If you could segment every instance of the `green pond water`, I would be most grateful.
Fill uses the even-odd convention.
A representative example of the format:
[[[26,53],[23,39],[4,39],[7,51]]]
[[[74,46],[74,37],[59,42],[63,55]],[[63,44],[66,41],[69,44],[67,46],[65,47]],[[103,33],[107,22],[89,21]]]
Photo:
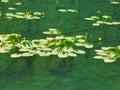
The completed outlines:
[[[22,0],[20,1],[24,4],[20,7],[18,7],[18,11],[25,11],[27,10],[44,12],[45,13],[44,17],[37,21],[35,20],[30,21],[28,20],[14,19],[16,20],[0,20],[0,33],[4,34],[9,33],[19,33],[23,36],[30,40],[38,38],[42,38],[47,37],[41,33],[44,31],[46,31],[50,28],[57,28],[67,35],[78,35],[76,34],[84,35],[88,32],[88,36],[92,35],[92,39],[91,39],[95,47],[87,51],[89,53],[86,55],[78,55],[77,57],[73,58],[68,58],[68,64],[66,65],[65,66],[61,59],[56,56],[51,57],[50,61],[49,62],[49,57],[41,57],[37,55],[32,57],[28,57],[28,58],[23,57],[15,59],[10,58],[9,54],[0,54],[0,90],[120,90],[120,61],[118,60],[112,63],[106,63],[102,60],[97,60],[93,58],[96,55],[94,51],[96,49],[100,49],[100,47],[106,46],[115,46],[120,45],[120,41],[119,32],[120,28],[119,25],[115,26],[98,27],[94,27],[92,26],[92,22],[88,21],[85,21],[84,18],[96,15],[100,15],[95,11],[100,11],[104,13],[104,15],[108,15],[113,16],[114,20],[120,21],[119,15],[120,16],[119,9],[120,11],[120,6],[115,6],[110,4],[110,0],[57,0],[43,0]],[[70,13],[58,12],[59,7],[60,8],[77,9],[79,13]],[[107,31],[107,35],[106,40],[102,40],[100,43],[98,40],[99,37],[104,37],[102,30],[102,29],[106,29]],[[4,5],[7,7],[11,6],[15,3],[13,2],[18,2],[21,0],[9,0],[10,2],[11,3]],[[36,27],[36,22],[38,22],[38,27]],[[8,10],[5,11],[8,12]],[[32,62],[33,64],[30,63]]]

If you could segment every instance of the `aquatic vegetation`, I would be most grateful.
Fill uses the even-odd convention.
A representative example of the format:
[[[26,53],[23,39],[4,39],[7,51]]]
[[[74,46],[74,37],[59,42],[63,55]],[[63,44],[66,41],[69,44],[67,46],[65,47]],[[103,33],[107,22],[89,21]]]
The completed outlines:
[[[111,1],[110,3],[116,5],[116,4],[120,4],[120,2],[115,1]]]
[[[49,28],[49,31],[45,31],[42,33],[49,36],[47,37],[42,39],[38,39],[32,40],[22,39],[20,34],[1,34],[0,37],[0,53],[9,53],[11,58],[28,57],[35,56],[33,55],[38,55],[42,57],[46,57],[57,56],[60,58],[65,59],[69,57],[76,57],[78,56],[76,55],[87,54],[87,50],[88,52],[90,48],[93,48],[93,44],[89,42],[88,43],[87,35],[85,36],[81,35],[77,35],[69,36],[65,35],[58,29],[53,28]],[[22,20],[26,20],[28,24],[28,31],[26,32],[31,32],[32,20],[35,20],[36,22],[36,32],[38,32],[38,24],[39,19],[44,16],[44,12],[41,12],[32,10],[28,10],[26,9],[23,11],[18,10],[17,5],[18,7],[24,4],[20,2],[14,3],[14,5],[9,5],[9,7],[3,7],[6,5],[3,3],[7,3],[10,1],[8,0],[1,0],[0,3],[1,4],[3,4],[3,6],[0,6],[7,10],[7,12],[3,10],[1,10],[0,14],[1,22],[7,20],[8,24],[7,28],[9,28],[10,21],[9,23],[8,21],[15,19]],[[94,26],[102,26],[103,32],[103,38],[99,37],[98,40],[101,41],[107,38],[106,37],[107,30],[106,32],[105,26],[114,25],[119,25],[120,23],[120,22],[114,20],[112,16],[102,14],[101,10],[96,12],[102,15],[100,16],[92,16],[89,18],[83,18],[86,20],[94,22],[91,24]],[[112,52],[111,54],[111,48],[115,48],[114,47],[110,47],[106,50],[103,46],[101,50],[95,50],[99,56],[95,56],[94,58],[97,58],[104,59],[105,62],[112,62],[116,60],[118,57],[116,59],[115,51],[114,53]],[[63,8],[58,8],[59,13],[60,12],[71,13],[78,13],[78,0],[75,0],[76,7],[75,9]],[[111,4],[117,4],[118,6],[119,2],[111,2]],[[59,0],[56,0],[56,5],[60,4],[59,3]],[[120,46],[116,47],[119,48],[119,47]],[[116,54],[118,55],[118,53]],[[103,53],[100,53],[101,52]]]
[[[25,12],[17,12],[13,13],[9,12],[10,13],[3,13],[5,14],[5,18],[11,17],[11,18],[24,19],[29,20],[40,19],[41,16],[45,14],[42,12],[43,13],[39,12],[34,12],[32,13],[27,11]],[[11,10],[17,10],[14,8],[7,8]],[[2,14],[1,13],[1,15],[2,15]]]
[[[104,15],[101,17],[96,16],[92,16],[89,18],[83,18],[86,20],[92,21],[96,22],[91,25],[95,26],[106,25],[119,25],[120,23],[120,22],[116,21],[113,20],[112,16]]]
[[[115,20],[111,17],[113,16],[103,15],[99,17],[97,16],[92,16],[89,18],[83,18],[86,20],[94,22],[92,24],[92,26],[99,27],[101,26],[102,27],[103,35],[103,39],[106,40],[107,38],[107,33],[106,26],[116,25],[120,25],[120,22],[116,21],[113,21]]]
[[[99,17],[97,16],[92,16],[89,18],[84,18],[85,20],[89,20],[94,21],[99,20]]]
[[[119,10],[120,2],[118,0],[114,0],[110,2],[113,6],[113,15],[116,20],[120,19],[119,18]],[[118,25],[116,38],[118,39],[119,37],[119,27]]]
[[[98,56],[94,56],[95,59],[103,59],[104,61],[104,62],[108,63],[113,62],[119,59],[120,59],[120,46],[115,46],[117,47],[101,47],[101,49],[99,50],[95,50],[95,51]]]
[[[78,12],[78,10],[72,9],[58,9],[59,12],[62,12],[69,13],[67,12],[76,13]]]
[[[18,34],[9,34],[5,35],[5,37],[4,38],[2,34],[1,37],[1,44],[0,42],[1,48],[1,53],[3,53],[3,50],[6,51],[6,52],[10,52],[11,53],[11,57],[13,58],[22,57],[27,57],[32,56],[37,54],[41,56],[47,56],[56,55],[60,58],[75,57],[78,55],[76,54],[85,54],[85,51],[79,48],[78,50],[78,47],[93,48],[93,45],[86,41],[88,39],[86,39],[87,37],[82,35],[68,36],[64,36],[59,30],[53,29],[49,29],[49,31],[43,32],[43,34],[47,34],[51,35],[51,37],[47,37],[44,39],[40,39],[32,40],[32,41],[24,39],[20,41],[20,39],[19,41],[20,35]],[[8,46],[7,50],[5,50],[4,50],[6,47]]]
[[[17,9],[13,7],[8,7],[8,10],[12,10],[12,11]]]
[[[37,28],[36,32],[38,32],[38,20],[42,18],[41,17],[45,16],[44,15],[44,12],[40,13],[42,12],[33,12],[33,14],[30,10],[30,12],[26,11],[27,12],[15,12],[17,13],[13,16],[18,19],[28,20],[28,28],[30,29],[28,29],[27,33],[28,31],[31,32],[31,20],[36,20],[36,28]]]
[[[115,30],[117,29],[120,30],[120,26],[118,29],[120,18],[114,17],[113,14],[113,6],[108,2],[111,0],[9,0],[10,3],[3,3],[6,10],[2,11],[3,9],[0,3],[0,74],[1,79],[0,82],[0,90],[7,90],[11,89],[18,90],[22,89],[25,90],[29,89],[32,90],[70,90],[68,89],[75,90],[119,90],[120,88],[119,84],[120,80],[119,75],[120,53],[120,37],[116,38],[117,34],[120,34]],[[104,30],[107,30],[108,35],[106,41],[103,32]],[[71,11],[61,10],[66,9],[79,10],[74,13]],[[120,17],[120,13],[119,10],[116,16]],[[6,28],[9,28],[9,32],[6,31]],[[85,19],[88,21],[84,20],[84,17],[89,17]],[[97,10],[97,14],[93,12]],[[44,14],[46,18],[42,18]],[[17,1],[19,3],[13,3]],[[57,28],[51,28],[55,26]],[[88,35],[84,34],[88,32]],[[45,14],[43,12],[41,11],[45,11]],[[23,3],[19,2],[22,1]],[[19,33],[21,34],[14,34]],[[103,12],[100,11],[103,10]]]
[[[8,3],[10,1],[8,0],[1,0],[2,3]]]
[[[59,4],[59,0],[56,0],[56,4],[58,5]]]
[[[114,0],[110,2],[113,6],[113,15],[116,19],[120,18],[117,16],[119,16],[118,11],[119,13],[119,7],[118,7],[120,4],[120,2],[118,1],[114,1]]]
[[[23,4],[20,2],[15,3],[16,6],[19,6]]]
[[[8,24],[7,25],[7,29],[6,30],[8,34],[9,32],[8,33],[9,29],[9,25],[11,22],[9,21],[12,21],[14,19],[27,20],[28,22],[29,31],[31,31],[31,20],[36,20],[36,30],[37,28],[36,32],[38,32],[38,20],[40,19],[42,19],[40,18],[44,16],[44,12],[34,11],[33,13],[32,10],[27,11],[29,10],[23,11],[19,11],[17,6],[19,6],[23,4],[20,2],[16,2],[15,5],[10,5],[8,8],[4,3],[8,2],[9,4],[8,0],[2,0],[1,2],[3,3],[0,3],[2,8],[0,16],[0,18],[2,18],[1,22],[5,22],[5,20]],[[9,9],[9,13],[8,11]]]
[[[42,34],[54,35],[61,35],[63,33],[58,30],[60,29],[50,28],[49,27],[49,31],[42,32],[44,33]]]
[[[75,0],[76,8],[77,10],[79,5],[78,3],[78,0]]]
[[[60,31],[58,29],[50,28],[49,31],[46,31],[42,33],[50,36],[43,39],[38,39],[28,40],[25,38],[21,38],[21,35],[19,34],[4,34],[6,35],[1,34],[0,41],[1,39],[0,46],[0,53],[9,53],[11,58],[14,58],[27,57],[26,60],[29,56],[30,57],[27,61],[32,60],[32,61],[34,60],[30,58],[35,55],[39,55],[41,57],[48,57],[47,68],[49,67],[49,64],[51,60],[52,55],[53,56],[58,56],[58,58],[62,59],[63,63],[65,67],[71,69],[73,63],[74,62],[68,59],[71,58],[77,57],[77,55],[87,54],[86,53],[84,49],[85,48],[89,48],[87,49],[93,48],[93,44],[89,43],[87,40],[88,37],[86,36],[81,35],[67,36],[65,35]],[[28,63],[29,65],[29,62]],[[32,66],[32,63],[31,64]]]
[[[75,54],[85,54],[85,51],[81,50],[78,50],[72,48],[75,47],[79,47],[83,46],[87,48],[92,48],[93,46],[92,44],[88,44],[87,40],[86,42],[86,37],[81,35],[71,36],[65,36],[62,34],[63,33],[55,29],[49,29],[49,31],[45,32],[43,32],[43,34],[47,34],[48,36],[48,34],[52,36],[53,37],[48,37],[45,39],[40,39],[40,41],[36,43],[40,43],[42,44],[38,46],[37,44],[37,47],[41,47],[39,49],[37,48],[39,55],[45,56],[58,55],[59,58],[75,57],[78,56]],[[45,52],[43,52],[39,51],[41,50]]]
[[[4,53],[9,52],[13,47],[14,49],[15,45],[19,42],[21,35],[19,34],[1,34],[0,37],[0,53]]]

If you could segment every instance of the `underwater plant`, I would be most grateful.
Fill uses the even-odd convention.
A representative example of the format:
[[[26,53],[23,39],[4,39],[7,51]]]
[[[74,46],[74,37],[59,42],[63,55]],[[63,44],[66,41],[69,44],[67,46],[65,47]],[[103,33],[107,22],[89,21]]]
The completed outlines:
[[[58,5],[59,4],[59,0],[56,0],[56,4]]]
[[[120,59],[120,46],[119,45],[115,47],[101,47],[101,49],[99,50],[95,50],[95,51],[97,55],[98,56],[94,56],[95,59],[103,59],[104,61],[104,62],[108,63],[113,62]]]
[[[78,5],[79,7],[78,1],[79,0],[75,0],[76,8],[78,11]]]

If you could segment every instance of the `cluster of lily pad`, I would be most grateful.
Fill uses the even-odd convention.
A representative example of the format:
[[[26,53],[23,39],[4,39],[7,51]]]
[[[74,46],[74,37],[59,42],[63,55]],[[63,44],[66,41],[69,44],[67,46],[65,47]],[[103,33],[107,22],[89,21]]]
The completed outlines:
[[[40,39],[30,40],[32,41],[25,39],[21,39],[21,35],[19,34],[12,34],[0,35],[0,53],[3,53],[10,52],[11,55],[9,55],[13,58],[23,57],[27,57],[32,56],[37,54],[41,56],[47,56],[56,55],[60,58],[75,57],[78,55],[76,54],[85,54],[85,51],[80,47],[91,48],[93,47],[93,45],[87,42],[87,36],[80,35],[70,36],[64,36],[59,30],[55,29],[48,29],[50,30],[42,33],[50,35],[52,36],[47,37],[44,39]]]
[[[45,12],[41,12],[35,11],[36,12],[29,11],[25,10],[27,11],[24,11],[20,12],[22,11],[17,11],[17,7],[16,9],[15,6],[20,6],[23,4],[20,2],[16,2],[18,3],[14,3],[14,5],[10,7],[6,8],[9,9],[5,12],[1,10],[0,16],[8,19],[14,19],[12,18],[22,19],[31,20],[36,19],[40,19],[42,15],[43,17],[44,13]],[[9,3],[9,0],[1,0],[1,2],[3,3],[2,7],[3,5],[4,7],[4,3]]]
[[[32,12],[34,13],[27,11],[23,12],[19,12],[11,13],[5,13],[5,17],[8,19],[12,19],[14,18],[21,19],[32,20],[35,19],[33,20],[37,19],[40,19],[43,14],[44,16],[44,12],[40,13],[42,12]]]
[[[0,34],[0,53],[6,53],[10,51],[11,49],[15,47],[15,46],[20,40],[21,35],[19,34]]]
[[[89,18],[83,18],[86,20],[93,21],[95,22],[91,25],[95,26],[106,25],[119,25],[120,23],[120,22],[116,21],[113,20],[112,16],[104,15],[101,17],[96,16],[92,16]]]
[[[95,51],[98,56],[94,56],[95,59],[103,59],[104,61],[105,62],[110,63],[108,62],[113,62],[119,59],[120,59],[120,46],[115,46],[117,47],[101,47],[101,49],[99,50],[95,50]]]

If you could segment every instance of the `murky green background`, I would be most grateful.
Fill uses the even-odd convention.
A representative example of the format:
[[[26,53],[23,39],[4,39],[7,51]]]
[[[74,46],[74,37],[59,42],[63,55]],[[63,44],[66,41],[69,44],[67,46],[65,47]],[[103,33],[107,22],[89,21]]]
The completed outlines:
[[[116,35],[118,34],[119,26],[110,26],[103,28],[107,30],[107,40],[103,40],[100,44],[97,39],[99,37],[103,37],[102,31],[102,27],[98,27],[96,28],[92,26],[92,22],[86,21],[84,19],[85,17],[89,17],[93,15],[99,15],[95,12],[98,11],[102,11],[105,15],[109,15],[113,16],[115,20],[119,20],[120,13],[119,12],[119,5],[118,7],[114,6],[109,3],[109,0],[59,0],[59,4],[55,4],[57,0],[22,0],[23,4],[24,5],[20,7],[19,6],[18,11],[24,11],[28,10],[45,12],[45,16],[38,21],[39,22],[39,26],[38,28],[39,32],[35,32],[37,31],[36,25],[36,21],[35,20],[31,21],[31,26],[29,26],[29,21],[21,20],[13,20],[5,21],[7,20],[0,21],[0,33],[19,33],[21,34],[28,39],[44,38],[45,36],[41,33],[44,31],[48,30],[48,28],[58,28],[64,33],[68,35],[73,35],[80,34],[84,35],[88,32],[88,35],[92,35],[92,41],[94,44],[94,48],[89,51],[88,55],[78,55],[78,57],[74,58],[69,58],[70,63],[72,64],[64,66],[64,64],[61,59],[60,59],[56,57],[51,57],[51,61],[49,63],[49,57],[42,57],[36,56],[27,58],[23,58],[13,59],[9,57],[9,54],[0,54],[0,90],[120,90],[120,61],[118,61],[111,63],[104,63],[103,60],[97,60],[93,59],[93,55],[94,57],[95,55],[94,49],[98,49],[102,46],[116,46],[120,44],[120,38]],[[65,8],[76,9],[80,12],[76,13],[66,13],[58,12],[57,8]],[[10,6],[15,2],[20,1],[18,0],[10,0],[10,3],[7,5]],[[34,65],[28,66],[28,65],[32,60],[33,64]],[[30,30],[31,28],[31,32],[27,32]]]

